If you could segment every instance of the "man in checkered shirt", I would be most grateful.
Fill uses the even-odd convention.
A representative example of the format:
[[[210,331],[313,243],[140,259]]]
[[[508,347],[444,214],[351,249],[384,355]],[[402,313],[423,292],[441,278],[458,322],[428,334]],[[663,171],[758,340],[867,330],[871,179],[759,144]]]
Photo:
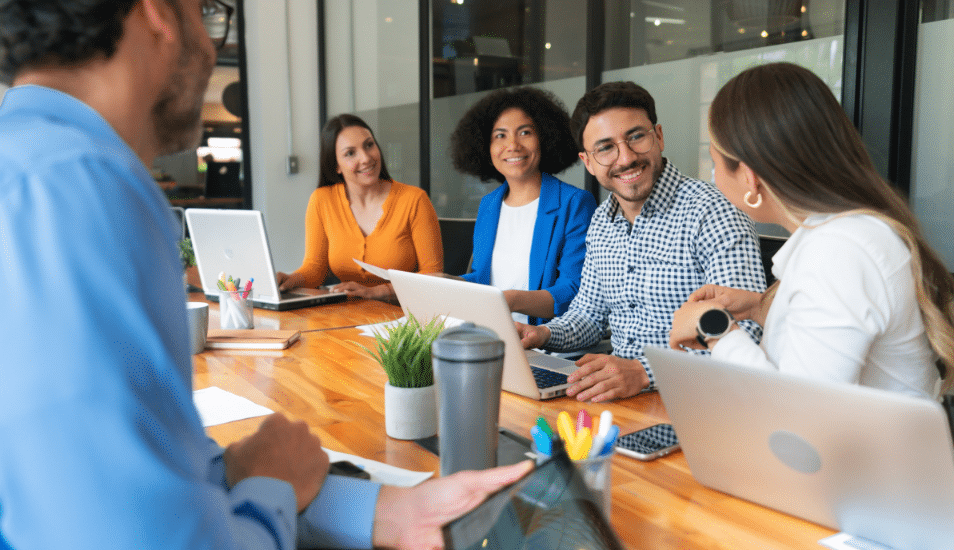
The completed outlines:
[[[667,348],[673,315],[695,289],[708,283],[762,292],[766,288],[756,231],[751,220],[732,205],[714,186],[682,175],[662,154],[664,147],[663,129],[657,122],[653,97],[643,88],[631,82],[605,83],[586,93],[578,103],[572,117],[573,129],[584,165],[611,194],[595,211],[586,239],[587,249],[579,292],[565,314],[541,326],[516,324],[525,347],[565,351],[596,345],[609,326],[614,355],[588,354],[576,362],[580,368],[569,376],[568,396],[595,402],[626,397],[655,387],[653,374],[642,351],[647,344]],[[758,337],[761,329],[747,320],[739,324]]]

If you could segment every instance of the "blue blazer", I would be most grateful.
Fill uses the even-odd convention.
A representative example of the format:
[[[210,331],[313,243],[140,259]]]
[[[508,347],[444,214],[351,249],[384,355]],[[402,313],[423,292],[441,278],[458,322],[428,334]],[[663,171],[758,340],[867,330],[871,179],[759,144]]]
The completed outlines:
[[[529,263],[529,290],[547,290],[553,296],[555,317],[563,314],[578,291],[586,249],[585,240],[588,227],[597,204],[592,194],[568,184],[543,172],[539,204],[532,239]],[[505,182],[482,199],[475,224],[473,243],[472,272],[462,276],[467,280],[484,284],[490,284],[492,257],[502,202],[510,186]],[[548,320],[530,316],[530,323],[536,325]]]

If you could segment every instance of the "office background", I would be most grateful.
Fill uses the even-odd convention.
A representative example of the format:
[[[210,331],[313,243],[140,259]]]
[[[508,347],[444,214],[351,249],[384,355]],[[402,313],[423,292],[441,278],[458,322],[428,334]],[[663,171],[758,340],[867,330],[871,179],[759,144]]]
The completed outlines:
[[[236,44],[218,70],[207,97],[209,117],[222,119],[221,96],[228,84],[237,81],[246,91],[247,120],[241,121],[244,144],[245,204],[264,212],[277,269],[289,271],[298,267],[304,251],[304,208],[317,180],[319,133],[323,119],[342,112],[356,112],[372,125],[394,178],[427,189],[440,217],[475,217],[480,198],[495,186],[455,172],[447,157],[448,137],[463,111],[494,87],[522,83],[550,89],[572,110],[578,98],[595,82],[628,79],[644,85],[655,97],[666,140],[666,155],[687,175],[712,180],[705,120],[708,103],[723,83],[750,64],[786,60],[811,68],[829,84],[863,132],[879,167],[906,191],[931,240],[954,271],[954,193],[950,192],[954,178],[954,96],[948,92],[954,60],[954,9],[949,0],[525,0],[233,0],[239,11],[233,26]],[[567,182],[601,194],[580,163],[559,176]],[[164,162],[189,167],[193,158],[188,155]],[[297,173],[288,173],[289,156],[297,159]]]

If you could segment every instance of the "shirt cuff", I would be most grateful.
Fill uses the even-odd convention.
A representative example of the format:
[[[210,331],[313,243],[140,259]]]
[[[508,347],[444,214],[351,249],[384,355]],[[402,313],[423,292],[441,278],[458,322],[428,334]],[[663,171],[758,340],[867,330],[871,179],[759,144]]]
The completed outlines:
[[[275,539],[281,548],[292,548],[296,530],[297,500],[291,483],[273,478],[256,476],[243,479],[233,487],[229,493],[229,499],[234,515],[242,516],[265,527]]]
[[[318,495],[298,518],[298,547],[341,549],[349,548],[358,549],[370,549],[372,545],[372,532],[375,508],[381,485],[365,480],[334,475],[328,475]]]

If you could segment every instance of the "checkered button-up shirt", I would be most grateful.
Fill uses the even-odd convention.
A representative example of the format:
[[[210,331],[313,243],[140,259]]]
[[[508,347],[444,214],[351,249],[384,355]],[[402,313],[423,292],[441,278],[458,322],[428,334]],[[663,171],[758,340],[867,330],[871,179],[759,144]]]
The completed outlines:
[[[665,167],[632,226],[624,217],[614,196],[603,202],[594,213],[586,238],[587,249],[579,292],[566,313],[546,324],[552,333],[546,349],[568,351],[590,346],[598,342],[609,326],[614,356],[630,359],[639,359],[647,369],[651,390],[655,385],[653,373],[642,352],[645,345],[668,347],[673,314],[695,290],[707,283],[761,292],[766,288],[757,235],[752,221],[735,207],[713,185],[683,176],[668,160]],[[739,324],[757,339],[761,336],[761,328],[748,320]]]

